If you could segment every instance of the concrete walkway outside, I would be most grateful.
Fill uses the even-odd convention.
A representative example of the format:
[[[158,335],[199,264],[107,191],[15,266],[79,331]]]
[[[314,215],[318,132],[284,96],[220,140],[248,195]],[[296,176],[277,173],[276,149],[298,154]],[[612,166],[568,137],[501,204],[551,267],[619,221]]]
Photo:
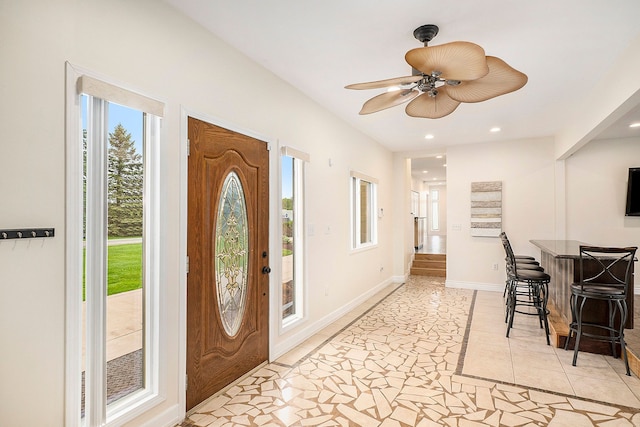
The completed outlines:
[[[142,348],[143,344],[142,323],[143,325],[142,289],[110,295],[107,299],[107,362]],[[282,275],[285,282],[293,279],[293,256],[289,255],[282,258]],[[86,303],[83,303],[83,325],[86,325]],[[85,342],[83,338],[83,369],[84,371]],[[125,239],[116,241],[125,244]],[[87,331],[83,330],[83,337]]]
[[[107,337],[106,360],[109,361],[142,348],[143,341],[142,324],[143,319],[142,316],[143,311],[142,302],[142,289],[138,289],[109,296],[107,300]],[[84,371],[85,347],[85,330],[83,330],[83,369]],[[86,303],[83,303],[83,326],[86,325]]]

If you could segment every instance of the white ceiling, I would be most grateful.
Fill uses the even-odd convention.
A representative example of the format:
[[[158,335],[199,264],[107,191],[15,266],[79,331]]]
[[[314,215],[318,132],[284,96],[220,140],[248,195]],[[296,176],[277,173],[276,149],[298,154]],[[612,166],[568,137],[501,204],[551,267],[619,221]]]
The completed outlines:
[[[345,121],[393,151],[440,150],[444,152],[449,145],[550,136],[561,130],[573,108],[581,103],[590,89],[601,80],[611,65],[640,33],[640,0],[550,0],[522,1],[492,0],[451,0],[446,2],[429,0],[165,0],[259,64],[288,82]],[[430,46],[459,40],[471,41],[483,47],[487,55],[497,56],[516,69],[528,75],[528,84],[518,91],[476,104],[462,104],[449,116],[439,119],[411,118],[404,113],[404,105],[363,116],[358,114],[363,103],[383,90],[352,91],[343,88],[348,84],[411,75],[411,68],[403,58],[407,50],[423,45],[413,37],[413,30],[424,24],[437,24],[441,29]],[[623,118],[621,131],[628,134],[627,121],[634,117],[628,115]],[[489,129],[496,125],[503,130],[498,133],[490,133]],[[428,133],[435,136],[430,141],[423,137]]]

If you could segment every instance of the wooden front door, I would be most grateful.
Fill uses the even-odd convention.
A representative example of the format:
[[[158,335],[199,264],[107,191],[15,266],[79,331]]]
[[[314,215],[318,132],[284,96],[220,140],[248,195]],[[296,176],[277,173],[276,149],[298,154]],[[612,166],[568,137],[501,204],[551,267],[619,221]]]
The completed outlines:
[[[188,220],[187,253],[189,260],[187,289],[187,411],[210,396],[268,359],[268,303],[269,299],[268,228],[268,150],[265,142],[189,117],[188,126],[190,149],[188,164]]]

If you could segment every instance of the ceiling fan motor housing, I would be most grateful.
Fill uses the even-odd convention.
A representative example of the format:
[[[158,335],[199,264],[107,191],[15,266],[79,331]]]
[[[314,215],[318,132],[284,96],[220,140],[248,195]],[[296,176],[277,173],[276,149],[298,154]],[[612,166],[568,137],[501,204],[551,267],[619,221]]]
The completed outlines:
[[[432,24],[428,24],[419,27],[414,30],[413,34],[416,39],[422,42],[425,46],[437,35],[439,30],[438,26]]]

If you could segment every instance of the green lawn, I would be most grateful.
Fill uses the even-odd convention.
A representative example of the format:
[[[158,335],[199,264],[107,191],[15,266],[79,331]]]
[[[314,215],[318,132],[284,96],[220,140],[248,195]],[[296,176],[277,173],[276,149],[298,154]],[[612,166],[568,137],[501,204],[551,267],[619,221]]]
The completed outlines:
[[[132,290],[139,289],[142,287],[142,243],[131,244],[108,246],[108,275],[107,279],[108,287],[108,295],[111,295]],[[83,301],[85,296],[83,288]],[[83,283],[85,282],[83,277]]]
[[[141,288],[142,286],[142,243],[132,244],[108,246],[108,295],[110,295]]]

